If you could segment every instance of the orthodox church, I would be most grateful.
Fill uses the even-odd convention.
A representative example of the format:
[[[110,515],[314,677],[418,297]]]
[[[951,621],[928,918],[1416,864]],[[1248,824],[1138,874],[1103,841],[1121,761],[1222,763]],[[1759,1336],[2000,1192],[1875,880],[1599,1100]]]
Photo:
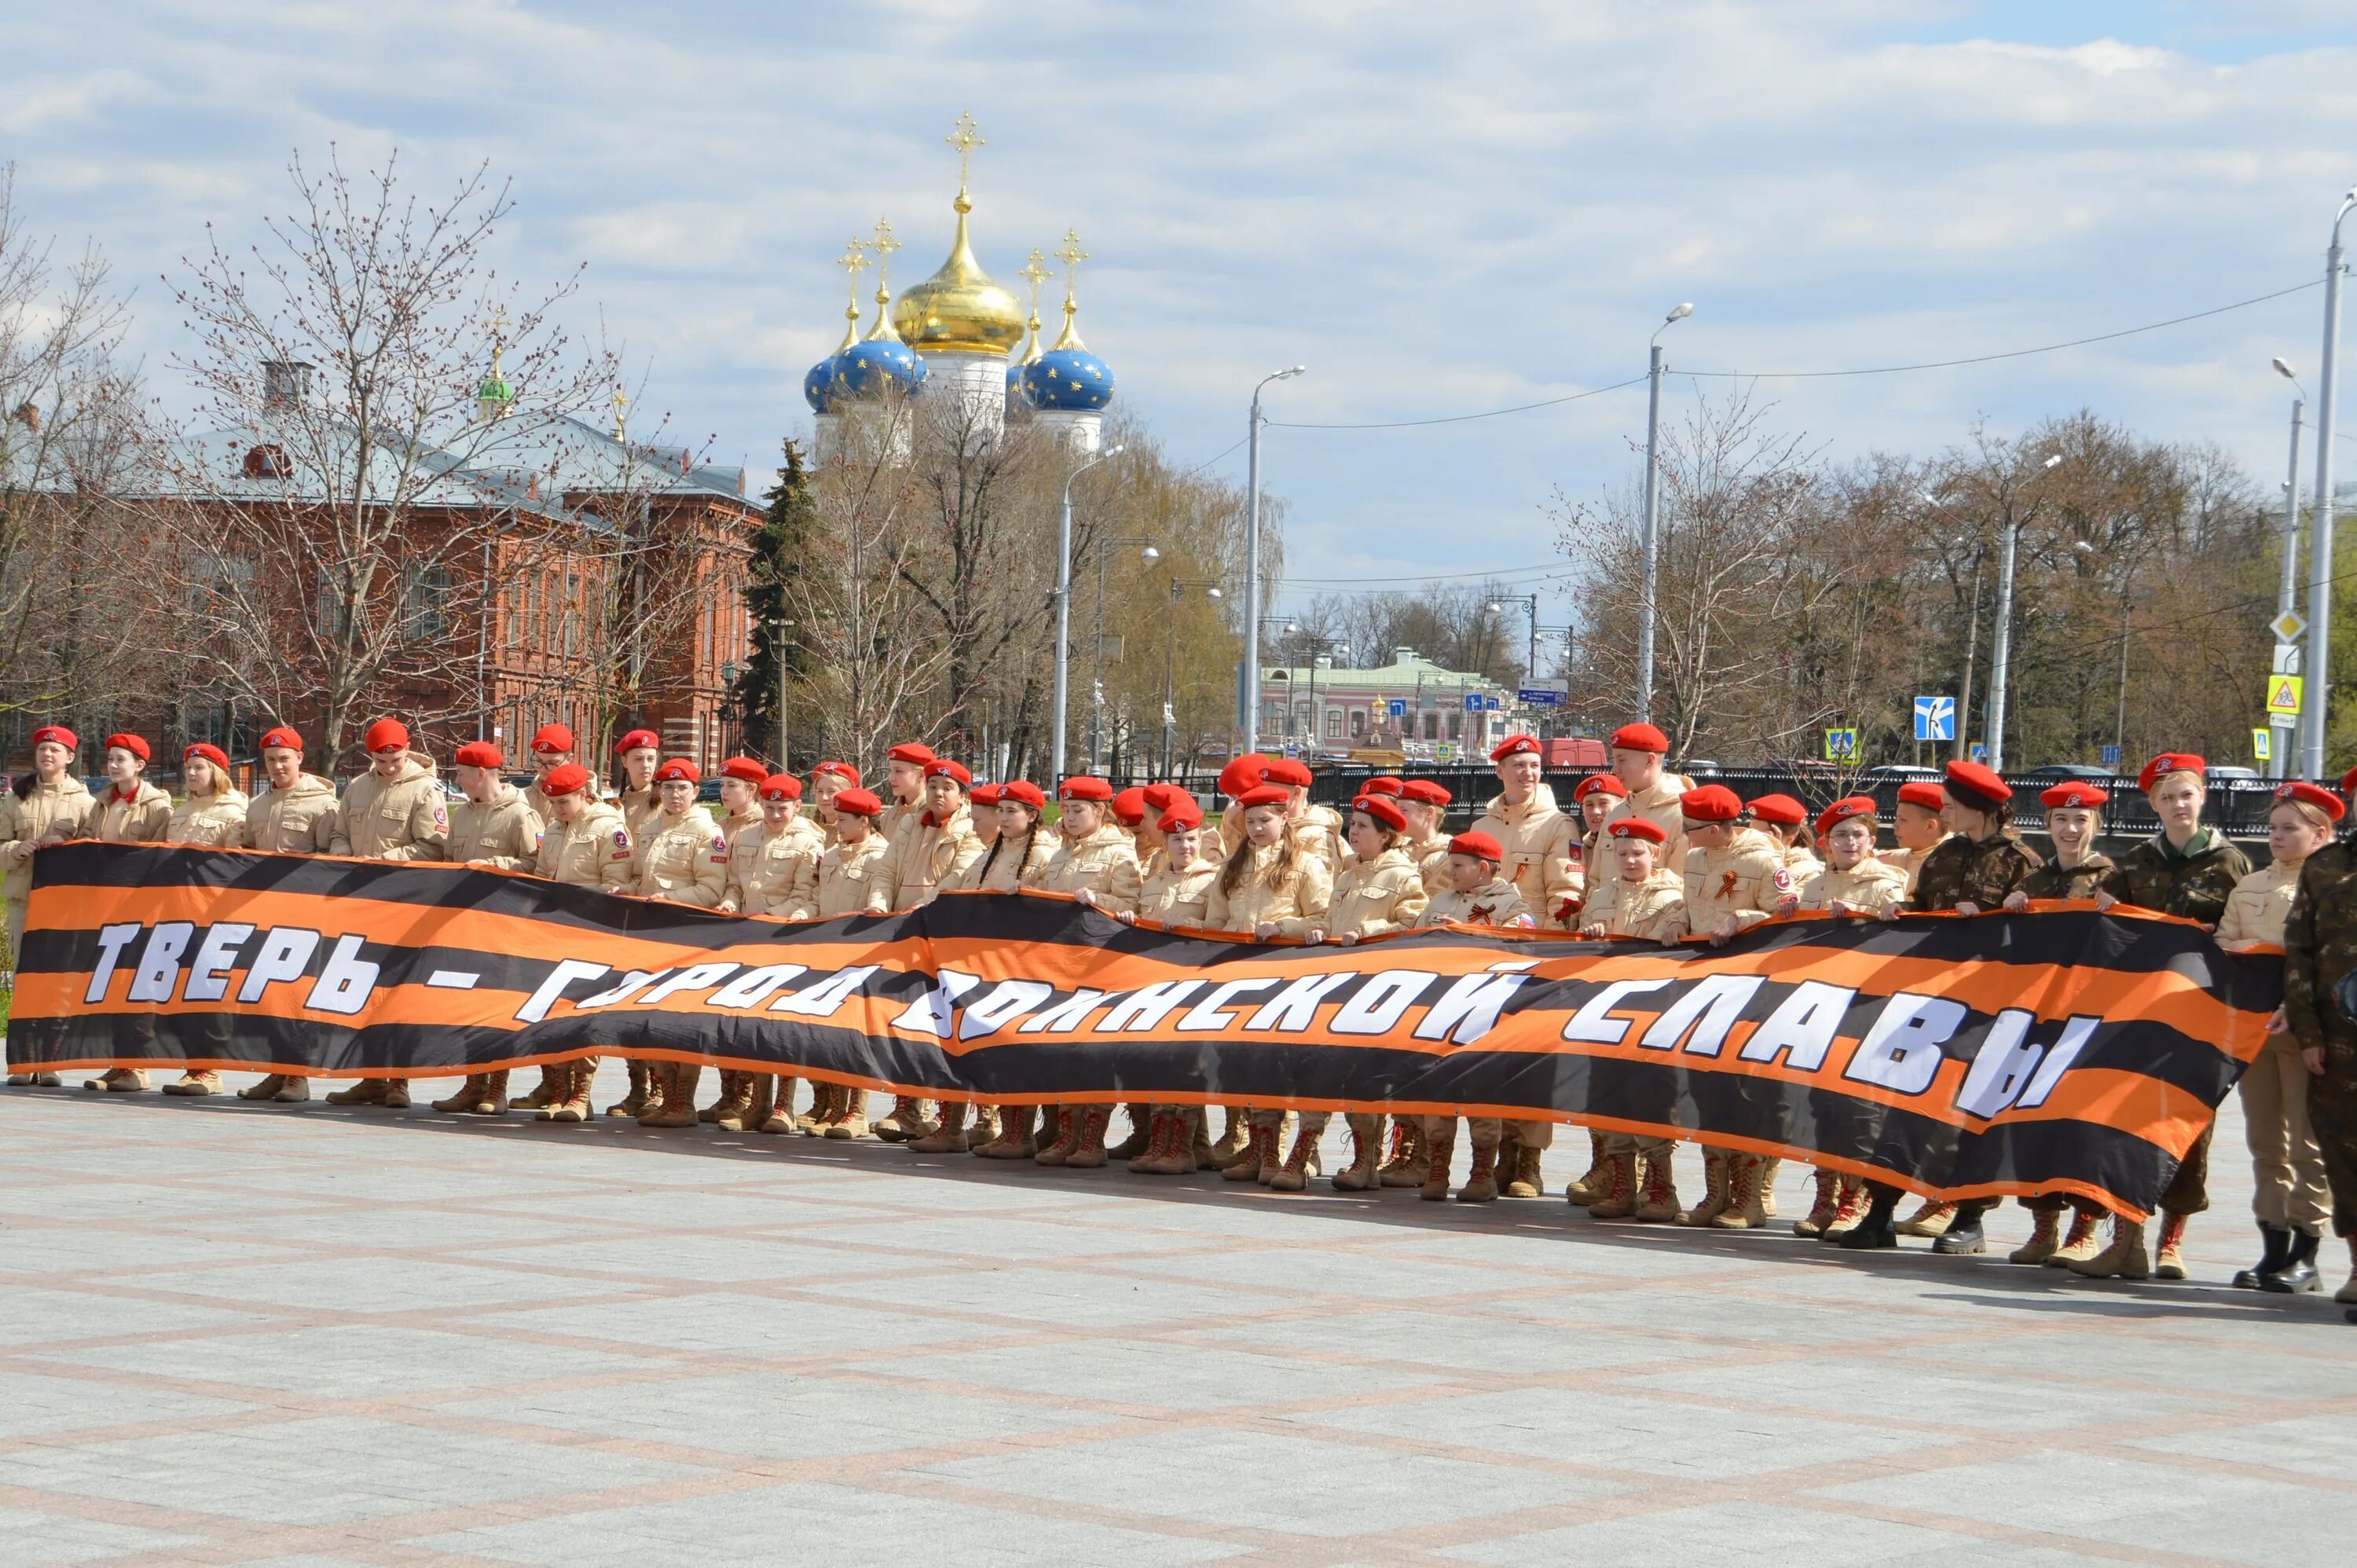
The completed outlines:
[[[978,449],[1001,440],[1010,421],[1029,422],[1079,456],[1100,450],[1103,414],[1115,391],[1112,371],[1082,341],[1077,328],[1076,271],[1088,255],[1071,231],[1054,255],[1065,264],[1061,333],[1043,349],[1039,289],[1052,274],[1036,248],[1020,274],[1032,286],[1028,318],[1014,295],[990,278],[976,257],[971,236],[970,157],[983,144],[969,113],[947,138],[961,156],[954,230],[948,257],[931,276],[892,295],[888,277],[891,254],[902,244],[881,220],[872,237],[854,240],[841,261],[851,281],[845,338],[835,353],[809,369],[803,392],[815,418],[815,457],[821,466],[844,462],[905,461],[920,437]],[[873,326],[861,334],[860,274],[872,265],[877,272]]]

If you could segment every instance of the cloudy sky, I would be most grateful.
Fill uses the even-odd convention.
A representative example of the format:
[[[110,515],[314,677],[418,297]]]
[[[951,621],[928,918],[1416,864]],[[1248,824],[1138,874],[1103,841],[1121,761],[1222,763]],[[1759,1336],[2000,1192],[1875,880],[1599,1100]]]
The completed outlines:
[[[2281,476],[2288,390],[2266,367],[2282,353],[2314,381],[2320,289],[2147,334],[2027,358],[1892,376],[1773,377],[1967,358],[2100,335],[2316,282],[2333,208],[2357,174],[2357,26],[2342,0],[2116,4],[1880,0],[1817,4],[1085,4],[1056,7],[944,0],[858,7],[763,3],[127,3],[11,11],[0,71],[0,145],[30,222],[72,244],[94,237],[139,291],[136,345],[160,381],[180,330],[162,284],[210,223],[235,241],[284,205],[289,150],[368,162],[394,145],[427,190],[484,157],[513,180],[519,209],[500,240],[500,268],[548,279],[588,263],[576,325],[623,339],[673,430],[759,468],[808,418],[799,379],[840,335],[844,242],[888,214],[904,241],[896,280],[929,274],[947,248],[955,167],[942,135],[970,108],[989,142],[975,160],[975,239],[985,266],[1010,285],[1026,252],[1076,225],[1093,258],[1082,274],[1083,331],[1174,457],[1241,477],[1246,401],[1260,374],[1298,361],[1311,373],[1271,391],[1266,484],[1288,505],[1289,594],[1499,569],[1548,594],[1544,619],[1565,619],[1549,498],[1598,498],[1632,481],[1645,418],[1642,385],[1507,416],[1379,430],[1297,427],[1427,420],[1569,396],[1642,375],[1648,334],[1678,300],[1698,307],[1666,336],[1675,371],[1759,372],[1776,423],[1843,455],[1941,449],[1982,420],[2002,433],[2084,404],[2159,439],[2220,441],[2272,487]],[[1671,408],[1730,383],[1675,376]]]

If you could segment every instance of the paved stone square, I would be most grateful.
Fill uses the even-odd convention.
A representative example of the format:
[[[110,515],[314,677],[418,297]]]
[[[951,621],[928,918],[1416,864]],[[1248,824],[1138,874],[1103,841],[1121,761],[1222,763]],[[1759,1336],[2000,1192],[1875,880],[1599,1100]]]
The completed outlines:
[[[2357,1545],[2357,1333],[2326,1297],[2264,1298],[2226,1285],[2255,1247],[2231,1101],[2187,1285],[2100,1283],[1988,1259],[1846,1254],[1793,1238],[1595,1224],[1555,1197],[1473,1208],[1099,1171],[1069,1173],[825,1141],[362,1111],[89,1094],[0,1091],[0,1563],[583,1564],[909,1561],[981,1564],[1963,1563],[2348,1563]],[[1555,1191],[1584,1160],[1576,1133],[1547,1162]],[[1988,1228],[2008,1248],[2028,1227],[2009,1207]],[[1785,1167],[1785,1220],[1805,1205],[1803,1174]]]

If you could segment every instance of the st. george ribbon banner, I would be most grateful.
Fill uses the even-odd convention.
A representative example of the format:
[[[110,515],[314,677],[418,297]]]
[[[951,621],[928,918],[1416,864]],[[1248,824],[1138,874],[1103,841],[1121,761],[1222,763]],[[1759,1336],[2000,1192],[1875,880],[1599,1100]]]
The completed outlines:
[[[81,842],[39,852],[6,1043],[13,1070],[177,1065],[327,1076],[448,1075],[608,1054],[780,1073],[927,1097],[1006,1103],[1152,1101],[1553,1119],[1808,1160],[1949,1199],[2061,1191],[2144,1215],[2258,1047],[2281,987],[2279,953],[2226,954],[2195,924],[2058,904],[2026,914],[1773,920],[1721,946],[1587,941],[1454,927],[1317,947],[1123,924],[1061,896],[952,894],[904,914],[792,922],[734,917],[482,869]]]

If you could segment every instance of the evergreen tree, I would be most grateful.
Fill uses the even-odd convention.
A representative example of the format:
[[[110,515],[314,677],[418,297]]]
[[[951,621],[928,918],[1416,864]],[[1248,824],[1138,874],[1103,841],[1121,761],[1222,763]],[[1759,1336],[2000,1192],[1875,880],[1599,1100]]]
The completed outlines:
[[[792,626],[795,583],[815,542],[817,517],[807,470],[796,442],[787,438],[776,483],[765,497],[766,510],[751,539],[752,553],[745,592],[753,634],[753,651],[731,694],[748,745],[779,754],[780,664],[792,682],[799,682],[807,673],[808,652]],[[791,758],[777,755],[779,766],[791,768]],[[819,737],[806,737],[806,747]]]

